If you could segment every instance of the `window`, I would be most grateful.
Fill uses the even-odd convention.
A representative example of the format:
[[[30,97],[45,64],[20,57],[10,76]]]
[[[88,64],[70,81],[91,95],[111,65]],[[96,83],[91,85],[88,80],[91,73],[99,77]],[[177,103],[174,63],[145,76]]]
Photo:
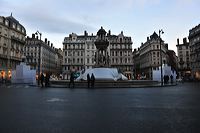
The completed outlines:
[[[9,21],[7,19],[5,22],[6,27],[7,26],[9,25]]]
[[[160,53],[158,52],[157,52],[157,56],[158,58]]]
[[[3,18],[1,16],[0,18],[0,22],[3,22]]]
[[[20,32],[20,27],[21,29],[20,25],[17,25],[17,30],[19,30]]]
[[[25,33],[25,31],[23,27],[22,29],[22,33]]]
[[[14,22],[12,26],[15,30],[16,27],[16,24]]]

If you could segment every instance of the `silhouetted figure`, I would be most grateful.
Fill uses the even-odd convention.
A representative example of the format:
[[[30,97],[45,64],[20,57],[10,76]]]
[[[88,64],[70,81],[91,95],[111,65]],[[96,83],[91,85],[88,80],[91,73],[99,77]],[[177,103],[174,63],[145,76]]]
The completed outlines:
[[[168,85],[169,81],[169,76],[167,74],[166,78],[166,82]]]
[[[72,72],[70,76],[69,88],[71,87],[71,83],[74,89],[74,73]]]
[[[171,84],[173,83],[173,76],[172,75],[170,76]]]
[[[43,85],[44,79],[45,78],[42,72],[40,78],[40,79],[42,87],[44,87],[44,83]]]
[[[45,77],[45,87],[48,87],[49,86],[49,82],[50,76],[48,72]]]
[[[94,88],[95,81],[95,77],[93,73],[92,72],[91,79],[91,87]]]
[[[90,83],[91,81],[89,73],[87,75],[87,80],[88,88],[90,88]]]

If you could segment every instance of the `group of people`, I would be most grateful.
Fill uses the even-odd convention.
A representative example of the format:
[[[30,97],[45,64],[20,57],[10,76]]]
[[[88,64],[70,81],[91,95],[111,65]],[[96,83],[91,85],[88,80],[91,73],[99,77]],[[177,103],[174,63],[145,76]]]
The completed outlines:
[[[92,74],[90,78],[90,74],[87,74],[87,80],[88,88],[91,88],[89,87],[94,88],[95,81],[95,77],[93,73]],[[68,86],[69,88],[73,87],[74,89],[74,83],[75,77],[73,71],[70,75],[70,81]]]
[[[50,74],[47,73],[45,77],[43,73],[41,73],[40,78],[41,87],[43,88],[44,87],[44,83],[45,83],[45,87],[48,87],[49,85]]]
[[[95,81],[95,77],[93,73],[92,74],[90,78],[90,74],[88,72],[87,77],[88,88],[92,87],[90,88],[94,88]]]

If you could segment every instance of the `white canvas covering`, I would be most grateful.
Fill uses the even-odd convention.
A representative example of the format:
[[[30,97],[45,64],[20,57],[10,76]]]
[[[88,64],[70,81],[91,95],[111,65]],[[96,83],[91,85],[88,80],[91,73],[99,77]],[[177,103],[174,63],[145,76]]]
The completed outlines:
[[[177,76],[175,71],[173,71],[171,70],[171,66],[165,65],[163,65],[162,68],[163,72],[163,76],[166,75],[170,77],[172,74],[173,78],[173,82],[177,81],[176,80],[176,76]],[[156,81],[161,81],[161,70],[159,66],[159,70],[153,70],[153,80]]]
[[[30,66],[25,65],[27,64],[22,63],[21,62],[19,66],[18,64],[15,71],[12,71],[12,75],[11,80],[12,83],[25,83],[32,84],[36,84],[36,80],[35,76],[36,74],[36,70],[30,70]]]
[[[87,80],[87,74],[90,74],[91,77],[92,73],[94,74],[96,80],[115,80],[113,81],[120,80],[129,80],[122,74],[117,72],[119,71],[115,68],[93,68],[91,69],[87,69],[84,74],[82,74],[76,79],[79,80]]]

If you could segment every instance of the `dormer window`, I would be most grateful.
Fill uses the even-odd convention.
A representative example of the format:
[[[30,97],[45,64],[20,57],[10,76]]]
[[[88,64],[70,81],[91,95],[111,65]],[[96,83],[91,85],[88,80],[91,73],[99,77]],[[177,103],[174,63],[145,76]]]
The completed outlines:
[[[16,27],[16,24],[14,22],[12,26],[15,30]]]
[[[23,27],[22,29],[22,33],[25,33],[25,31]]]
[[[7,26],[9,25],[9,21],[7,19],[5,22],[6,27]]]
[[[20,25],[17,25],[17,30],[20,31]]]
[[[122,38],[120,38],[120,43],[122,43]]]

